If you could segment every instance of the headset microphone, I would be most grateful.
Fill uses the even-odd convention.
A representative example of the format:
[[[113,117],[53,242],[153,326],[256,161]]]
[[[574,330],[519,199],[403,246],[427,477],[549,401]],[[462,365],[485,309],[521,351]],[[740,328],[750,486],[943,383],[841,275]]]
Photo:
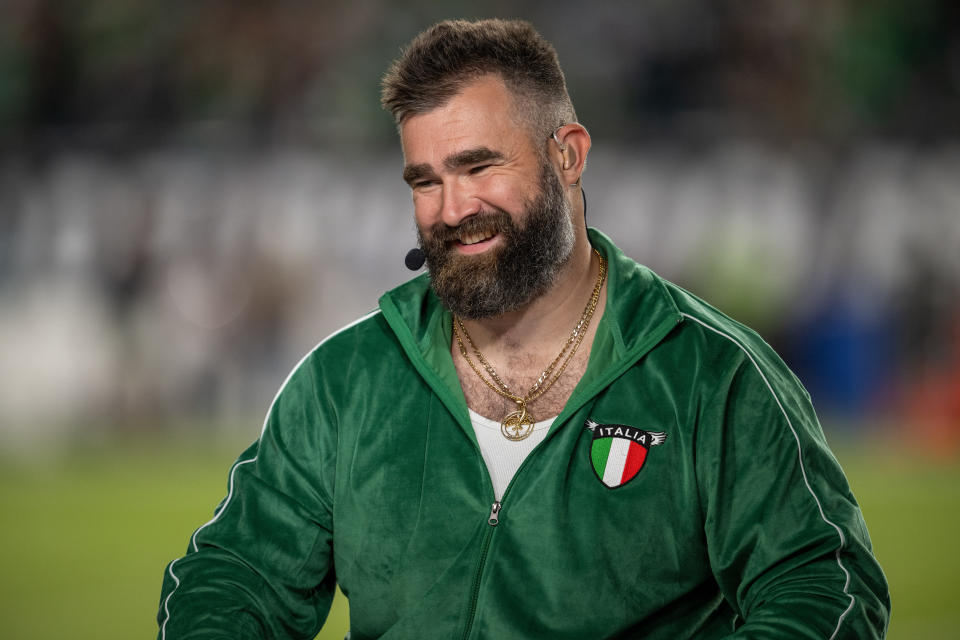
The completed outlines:
[[[413,248],[405,255],[405,266],[412,271],[417,271],[422,267],[426,259],[425,253],[419,248]]]

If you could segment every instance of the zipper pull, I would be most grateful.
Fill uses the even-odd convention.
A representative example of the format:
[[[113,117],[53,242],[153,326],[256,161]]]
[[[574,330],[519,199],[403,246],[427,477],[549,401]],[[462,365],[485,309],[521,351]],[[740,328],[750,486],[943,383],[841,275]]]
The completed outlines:
[[[490,515],[487,523],[491,526],[497,526],[499,521],[498,514],[501,508],[501,501],[495,501],[492,505]]]

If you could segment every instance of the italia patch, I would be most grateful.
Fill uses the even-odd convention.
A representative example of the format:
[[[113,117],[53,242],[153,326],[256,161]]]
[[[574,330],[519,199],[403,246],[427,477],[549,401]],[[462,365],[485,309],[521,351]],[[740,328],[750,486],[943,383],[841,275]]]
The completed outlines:
[[[621,424],[600,424],[588,419],[584,425],[593,432],[590,453],[592,467],[598,479],[606,486],[612,489],[622,486],[634,478],[643,467],[651,447],[663,443],[667,434],[663,432],[652,432]]]

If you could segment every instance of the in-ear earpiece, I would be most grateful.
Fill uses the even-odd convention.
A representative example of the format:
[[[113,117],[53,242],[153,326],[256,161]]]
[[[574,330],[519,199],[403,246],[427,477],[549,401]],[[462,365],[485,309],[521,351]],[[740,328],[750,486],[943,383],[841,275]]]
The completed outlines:
[[[557,144],[560,150],[560,151],[565,153],[567,148],[566,145],[561,142],[558,137],[556,131],[552,132],[552,137]]]
[[[555,130],[551,136],[557,144],[561,153],[563,154],[563,161],[562,168],[565,170],[569,169],[571,165],[567,150],[567,145],[563,144],[559,139]]]

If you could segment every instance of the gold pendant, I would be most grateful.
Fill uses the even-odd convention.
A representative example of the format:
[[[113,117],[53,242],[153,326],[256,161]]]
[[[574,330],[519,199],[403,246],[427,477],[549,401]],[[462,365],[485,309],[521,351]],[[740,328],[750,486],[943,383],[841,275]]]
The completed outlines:
[[[520,441],[526,439],[533,432],[534,422],[532,415],[524,408],[508,413],[501,423],[501,431],[503,436],[509,440],[514,441]]]

